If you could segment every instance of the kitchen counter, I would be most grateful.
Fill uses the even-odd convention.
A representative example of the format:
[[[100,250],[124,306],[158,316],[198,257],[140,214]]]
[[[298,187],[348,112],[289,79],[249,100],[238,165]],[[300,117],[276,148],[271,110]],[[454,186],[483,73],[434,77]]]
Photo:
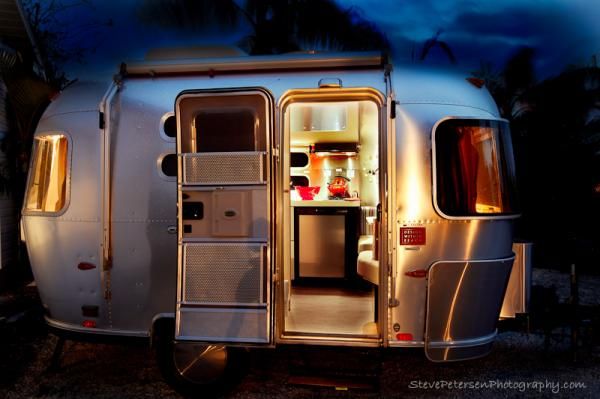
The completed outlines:
[[[362,201],[356,201],[334,200],[301,200],[297,201],[291,201],[291,206],[294,207],[360,207]]]

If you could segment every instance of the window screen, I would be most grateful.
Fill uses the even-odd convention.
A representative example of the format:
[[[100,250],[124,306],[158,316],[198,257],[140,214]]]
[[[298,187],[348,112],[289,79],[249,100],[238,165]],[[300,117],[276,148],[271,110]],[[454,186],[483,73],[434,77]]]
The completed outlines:
[[[248,151],[255,151],[257,146],[256,139],[256,134],[257,118],[251,108],[233,108],[229,109],[211,109],[199,111],[194,120],[196,148],[196,152],[225,152]]]
[[[508,124],[504,122],[477,120],[447,120],[440,124],[435,133],[437,203],[440,210],[448,216],[466,216],[512,214],[517,212],[515,172],[511,141]]]
[[[29,181],[27,191],[25,206],[26,210],[30,211],[51,212],[58,212],[64,207],[66,199],[67,171],[68,171],[68,141],[65,135],[51,135],[39,136],[35,138]]]

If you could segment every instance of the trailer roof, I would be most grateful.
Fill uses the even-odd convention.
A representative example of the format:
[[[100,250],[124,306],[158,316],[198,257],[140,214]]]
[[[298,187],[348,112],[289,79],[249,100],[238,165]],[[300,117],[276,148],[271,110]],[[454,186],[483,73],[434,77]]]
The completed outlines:
[[[317,70],[343,68],[369,68],[382,67],[386,62],[386,58],[381,52],[359,52],[355,53],[293,53],[278,55],[244,56],[213,58],[150,60],[125,63],[121,64],[121,76],[176,74],[203,74],[246,72],[254,71],[261,72],[279,70]]]

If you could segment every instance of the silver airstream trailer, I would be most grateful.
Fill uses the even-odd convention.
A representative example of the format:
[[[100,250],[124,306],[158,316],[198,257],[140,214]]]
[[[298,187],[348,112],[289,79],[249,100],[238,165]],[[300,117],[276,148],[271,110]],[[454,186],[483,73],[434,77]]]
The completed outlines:
[[[74,84],[50,104],[36,131],[22,221],[29,255],[49,325],[59,332],[149,338],[160,347],[160,367],[182,384],[206,386],[221,380],[234,347],[272,347],[285,344],[376,347],[423,347],[428,359],[438,362],[477,358],[490,351],[514,258],[512,247],[512,220],[516,217],[514,164],[508,127],[486,89],[477,81],[426,70],[392,68],[380,54],[360,53],[147,60],[123,65],[111,85]]]

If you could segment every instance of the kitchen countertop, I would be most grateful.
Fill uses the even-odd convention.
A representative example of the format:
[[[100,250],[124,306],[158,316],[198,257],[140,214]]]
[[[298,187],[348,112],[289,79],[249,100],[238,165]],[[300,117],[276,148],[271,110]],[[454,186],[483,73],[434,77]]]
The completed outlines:
[[[362,201],[356,201],[334,200],[301,200],[297,201],[291,200],[291,207],[360,207]]]

